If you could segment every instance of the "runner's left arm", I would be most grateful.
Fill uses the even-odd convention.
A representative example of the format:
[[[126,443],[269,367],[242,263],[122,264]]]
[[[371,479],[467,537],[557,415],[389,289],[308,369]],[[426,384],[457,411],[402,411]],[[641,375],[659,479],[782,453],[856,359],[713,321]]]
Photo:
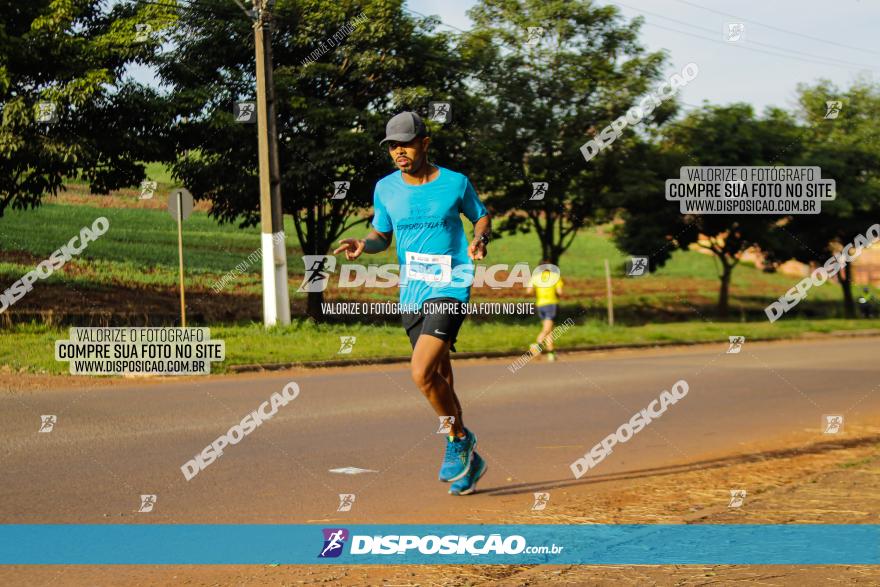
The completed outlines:
[[[486,248],[491,231],[491,217],[487,214],[477,220],[474,226],[474,232],[475,236],[469,246],[468,252],[471,259],[479,260],[484,258],[487,254],[487,248]]]
[[[475,189],[469,180],[466,180],[465,188],[461,200],[461,211],[470,221],[474,223],[474,238],[471,242],[468,248],[468,254],[470,258],[476,260],[483,259],[487,254],[486,246],[488,242],[491,232],[491,221],[488,211],[485,206],[480,200]]]

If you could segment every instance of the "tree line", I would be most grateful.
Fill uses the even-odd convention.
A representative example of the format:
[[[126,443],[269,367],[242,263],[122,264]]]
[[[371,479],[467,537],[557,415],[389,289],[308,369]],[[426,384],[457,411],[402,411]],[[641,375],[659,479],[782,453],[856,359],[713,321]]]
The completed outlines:
[[[789,259],[820,264],[880,216],[878,149],[873,123],[880,109],[880,87],[861,80],[842,90],[823,80],[799,86],[795,109],[770,108],[759,114],[748,104],[704,105],[686,112],[674,97],[655,101],[639,122],[620,132],[609,146],[587,160],[580,148],[641,103],[678,68],[663,52],[648,52],[639,40],[641,18],[627,19],[613,6],[557,0],[482,0],[470,12],[472,31],[448,32],[436,19],[408,12],[402,0],[277,0],[271,8],[283,208],[293,219],[297,239],[304,254],[325,254],[347,229],[368,222],[374,181],[393,170],[378,142],[388,117],[402,110],[416,110],[429,121],[433,161],[468,174],[495,215],[498,234],[533,233],[540,244],[541,257],[564,267],[564,255],[583,228],[615,221],[614,242],[626,253],[648,256],[651,271],[661,268],[674,252],[695,244],[710,251],[719,262],[719,314],[727,314],[731,276],[747,248],[760,249],[770,270]],[[34,1],[8,4],[0,44],[0,210],[32,208],[62,188],[65,177],[81,176],[95,194],[136,185],[146,177],[144,161],[162,161],[194,197],[211,201],[213,217],[245,227],[259,222],[256,126],[235,121],[234,104],[254,98],[255,76],[252,18],[231,0]],[[837,182],[837,199],[823,204],[821,215],[730,215],[684,214],[664,197],[664,182],[685,166],[815,165]],[[839,274],[847,315],[855,315],[849,267]],[[429,102],[449,102],[452,116],[443,124],[429,119]],[[136,83],[130,73],[133,66],[150,67],[159,85]],[[345,199],[331,199],[336,181],[351,182]],[[829,99],[843,104],[838,118],[826,118]],[[309,294],[310,314],[320,314],[321,294]],[[532,199],[534,182],[547,184],[544,198]],[[54,104],[51,123],[46,122],[45,102]]]

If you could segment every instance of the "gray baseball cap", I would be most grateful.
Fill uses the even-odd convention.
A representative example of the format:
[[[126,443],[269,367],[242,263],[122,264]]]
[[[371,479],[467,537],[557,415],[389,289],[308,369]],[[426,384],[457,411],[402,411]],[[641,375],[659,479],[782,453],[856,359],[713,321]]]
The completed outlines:
[[[398,114],[391,118],[386,125],[386,137],[380,142],[380,146],[388,141],[394,141],[405,143],[416,137],[422,137],[427,136],[427,130],[425,125],[420,116],[413,112],[406,111]]]

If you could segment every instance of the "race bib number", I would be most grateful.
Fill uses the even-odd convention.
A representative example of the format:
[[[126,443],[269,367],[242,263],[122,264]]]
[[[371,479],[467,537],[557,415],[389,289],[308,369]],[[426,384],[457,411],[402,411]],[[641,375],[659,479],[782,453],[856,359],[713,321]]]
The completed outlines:
[[[451,281],[451,255],[432,255],[406,251],[406,256],[407,276],[409,279],[429,282],[447,282]]]

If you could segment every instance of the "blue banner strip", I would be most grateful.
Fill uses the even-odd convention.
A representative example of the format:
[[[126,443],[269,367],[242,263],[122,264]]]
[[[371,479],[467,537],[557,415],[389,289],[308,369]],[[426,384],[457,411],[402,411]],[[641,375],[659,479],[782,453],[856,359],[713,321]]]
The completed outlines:
[[[162,524],[108,525],[0,525],[0,564],[408,564],[788,564],[807,565],[830,564],[880,564],[880,525],[422,525],[166,525]]]

